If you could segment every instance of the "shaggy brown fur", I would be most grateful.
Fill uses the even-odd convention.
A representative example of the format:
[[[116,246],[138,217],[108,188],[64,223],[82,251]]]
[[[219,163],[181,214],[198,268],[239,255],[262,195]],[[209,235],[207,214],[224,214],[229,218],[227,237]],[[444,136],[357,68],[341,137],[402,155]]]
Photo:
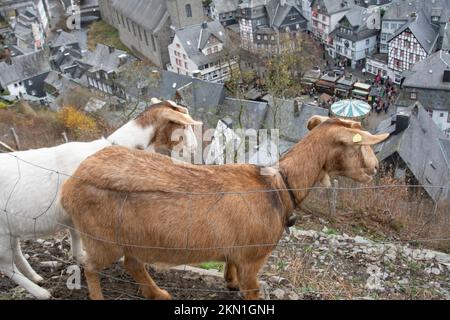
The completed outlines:
[[[103,299],[97,271],[125,256],[125,269],[141,284],[145,296],[154,299],[167,299],[171,296],[155,284],[144,268],[144,263],[187,264],[208,261],[227,261],[225,276],[229,288],[241,288],[246,299],[257,299],[259,295],[258,272],[281,237],[286,223],[295,208],[286,187],[302,189],[306,191],[294,191],[296,202],[300,203],[314,184],[330,173],[335,173],[361,181],[367,182],[376,170],[378,163],[369,145],[383,141],[388,135],[375,136],[352,127],[341,121],[312,118],[310,123],[311,133],[280,160],[280,169],[288,181],[289,186],[285,185],[279,172],[274,169],[267,170],[273,175],[262,176],[259,168],[252,165],[196,166],[190,164],[175,162],[168,158],[157,154],[150,154],[118,147],[108,148],[87,159],[62,188],[62,205],[72,217],[76,228],[80,231],[87,254],[86,273],[91,299]]]

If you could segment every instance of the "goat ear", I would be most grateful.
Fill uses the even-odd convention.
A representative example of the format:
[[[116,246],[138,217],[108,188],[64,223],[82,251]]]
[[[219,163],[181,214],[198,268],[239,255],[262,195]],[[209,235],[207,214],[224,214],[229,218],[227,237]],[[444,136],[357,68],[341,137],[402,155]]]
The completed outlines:
[[[183,125],[201,125],[204,123],[194,120],[190,115],[170,109],[169,109],[165,111],[163,116],[167,121],[172,122]]]
[[[162,101],[155,97],[152,97],[150,101],[152,105],[158,104],[162,102]]]
[[[347,145],[375,145],[381,143],[389,137],[389,133],[382,134],[378,135],[373,135],[366,131],[350,129],[346,129],[340,131],[337,136],[337,140]]]
[[[321,116],[312,116],[308,122],[308,123],[307,127],[310,132],[312,130],[321,124],[329,119],[329,117]]]
[[[359,122],[351,120],[338,119],[344,126],[350,128],[362,130],[362,126],[361,122]]]
[[[165,105],[180,112],[185,114],[189,114],[189,110],[185,107],[179,105],[173,101],[171,100],[167,100],[166,102],[165,100]]]

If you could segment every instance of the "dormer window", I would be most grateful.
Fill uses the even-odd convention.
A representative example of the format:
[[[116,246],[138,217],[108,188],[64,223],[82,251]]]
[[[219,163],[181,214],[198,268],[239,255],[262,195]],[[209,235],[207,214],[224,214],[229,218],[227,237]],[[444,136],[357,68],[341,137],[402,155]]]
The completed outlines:
[[[190,4],[186,4],[185,6],[186,16],[188,17],[192,17],[192,9]]]

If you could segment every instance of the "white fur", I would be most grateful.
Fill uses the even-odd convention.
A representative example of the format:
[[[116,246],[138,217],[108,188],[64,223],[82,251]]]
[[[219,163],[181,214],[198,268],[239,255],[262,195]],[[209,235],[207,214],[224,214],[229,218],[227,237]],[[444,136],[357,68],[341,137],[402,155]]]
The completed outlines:
[[[67,178],[74,173],[79,164],[87,157],[112,144],[117,144],[131,148],[141,145],[149,150],[154,150],[149,144],[155,131],[154,127],[141,128],[133,120],[110,136],[108,140],[102,139],[87,143],[77,142],[67,143],[56,147],[10,153],[0,155],[0,271],[24,288],[38,299],[47,299],[51,297],[49,292],[33,283],[43,280],[31,267],[23,256],[20,250],[19,238],[23,239],[51,235],[67,226],[72,226],[70,219],[61,206],[59,200],[60,188]],[[78,234],[71,230],[73,257],[81,258],[83,254]]]

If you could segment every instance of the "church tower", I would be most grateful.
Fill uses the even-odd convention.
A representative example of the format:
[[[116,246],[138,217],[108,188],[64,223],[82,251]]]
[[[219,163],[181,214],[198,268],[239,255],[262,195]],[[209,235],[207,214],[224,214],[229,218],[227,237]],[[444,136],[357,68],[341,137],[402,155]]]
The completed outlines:
[[[181,28],[192,25],[200,24],[205,20],[203,10],[202,0],[167,0],[167,6],[168,10],[171,20],[171,25],[178,29]]]

